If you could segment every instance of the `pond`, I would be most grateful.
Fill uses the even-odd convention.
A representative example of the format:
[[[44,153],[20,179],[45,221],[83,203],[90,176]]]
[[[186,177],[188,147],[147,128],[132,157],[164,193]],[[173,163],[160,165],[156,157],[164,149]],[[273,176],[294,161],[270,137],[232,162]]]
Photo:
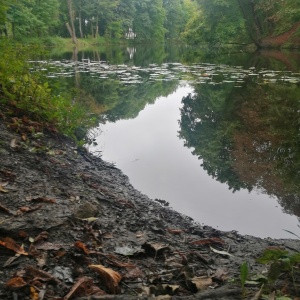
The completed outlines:
[[[50,78],[65,80],[65,88],[76,86],[92,96],[97,104],[96,113],[101,115],[99,128],[93,130],[96,142],[89,150],[101,155],[103,159],[112,162],[126,174],[134,187],[153,199],[164,200],[173,208],[200,223],[226,231],[235,230],[242,234],[247,234],[261,237],[286,238],[294,237],[289,231],[299,235],[300,196],[300,80],[299,67],[295,62],[299,61],[299,53],[263,52],[252,54],[241,51],[217,50],[203,48],[191,49],[183,45],[112,47],[83,52],[63,53],[53,50],[51,59],[40,63],[47,65],[47,73]]]

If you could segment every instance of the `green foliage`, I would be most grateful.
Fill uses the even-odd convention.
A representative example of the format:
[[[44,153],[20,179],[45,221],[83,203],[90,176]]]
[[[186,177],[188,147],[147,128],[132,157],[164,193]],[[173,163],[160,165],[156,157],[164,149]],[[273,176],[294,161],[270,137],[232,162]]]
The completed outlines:
[[[276,248],[274,249],[266,249],[261,257],[258,259],[257,260],[259,263],[266,264],[282,259],[285,259],[288,255],[288,251],[280,249],[281,248]]]
[[[249,274],[249,268],[247,263],[245,261],[240,267],[240,278],[242,286],[243,292],[245,289],[245,284],[248,278]]]
[[[95,118],[88,115],[88,106],[83,103],[76,97],[77,93],[73,93],[56,94],[54,90],[40,73],[31,73],[29,64],[26,62],[33,53],[36,55],[38,51],[38,48],[27,47],[17,44],[13,44],[2,41],[0,47],[1,51],[0,62],[0,103],[5,106],[14,107],[25,115],[42,124],[54,126],[66,134],[74,136],[74,132],[79,126],[87,130],[90,126],[95,125]]]
[[[244,21],[236,1],[208,0],[197,0],[198,8],[188,23],[183,36],[187,42],[192,43],[208,42],[211,43],[228,43],[232,42],[237,43],[245,39]]]
[[[188,23],[183,35],[187,42],[192,43],[206,42],[213,43],[254,43],[259,47],[278,47],[289,41],[289,35],[283,36],[276,39],[272,38],[284,33],[288,32],[295,26],[299,26],[300,16],[300,10],[299,1],[289,0],[252,0],[254,1],[244,0],[227,1],[223,0],[197,0],[198,8]]]
[[[264,255],[260,258],[256,260],[263,264],[270,264],[269,270],[268,277],[271,282],[273,282],[278,279],[281,274],[284,273],[295,281],[295,276],[299,276],[299,272],[297,266],[300,262],[300,253],[289,254],[288,251],[277,248],[273,249],[266,249],[263,254]],[[296,290],[296,285],[295,288]]]
[[[7,20],[11,26],[10,33],[13,37],[19,39],[23,39],[29,36],[36,36],[40,37],[46,35],[51,35],[55,26],[57,25],[59,12],[59,4],[58,0],[38,1],[40,0],[20,0],[18,1],[9,1],[7,13]]]

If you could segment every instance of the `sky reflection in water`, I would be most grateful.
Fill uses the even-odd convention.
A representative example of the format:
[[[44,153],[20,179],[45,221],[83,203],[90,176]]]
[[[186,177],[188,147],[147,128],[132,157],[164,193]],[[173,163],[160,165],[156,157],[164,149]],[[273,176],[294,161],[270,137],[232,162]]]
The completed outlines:
[[[176,210],[191,217],[196,221],[225,231],[236,230],[242,234],[248,234],[261,237],[286,238],[294,238],[282,229],[286,229],[296,233],[298,221],[296,217],[283,213],[282,209],[275,199],[256,191],[250,193],[246,190],[238,191],[233,194],[226,184],[222,184],[211,177],[200,167],[201,161],[191,154],[191,149],[186,148],[178,137],[181,101],[182,97],[193,91],[191,87],[187,85],[179,87],[177,91],[167,97],[161,97],[157,99],[154,105],[149,105],[134,119],[117,121],[116,123],[107,123],[101,126],[102,133],[97,139],[98,146],[90,151],[101,150],[103,159],[115,163],[129,178],[134,187],[146,194],[151,198],[165,199]]]

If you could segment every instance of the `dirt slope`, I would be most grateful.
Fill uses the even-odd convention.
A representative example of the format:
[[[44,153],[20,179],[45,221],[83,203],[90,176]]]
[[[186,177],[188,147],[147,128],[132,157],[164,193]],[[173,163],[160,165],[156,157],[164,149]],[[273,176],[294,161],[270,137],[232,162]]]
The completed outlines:
[[[292,240],[280,240],[262,239],[239,235],[235,232],[222,232],[209,227],[196,224],[191,219],[157,203],[133,188],[124,174],[112,165],[83,151],[79,151],[68,138],[56,135],[38,134],[22,136],[7,129],[8,120],[0,121],[0,299],[147,299],[156,296],[161,299],[242,299],[242,293],[239,279],[241,263],[248,262],[252,274],[261,274],[266,266],[256,263],[255,259],[260,256],[265,248],[271,246],[282,247],[292,252],[299,251],[299,242]],[[260,287],[247,287],[246,298],[251,298]],[[291,283],[287,282],[285,286],[289,293],[292,293]],[[282,285],[277,282],[273,288],[281,289]]]

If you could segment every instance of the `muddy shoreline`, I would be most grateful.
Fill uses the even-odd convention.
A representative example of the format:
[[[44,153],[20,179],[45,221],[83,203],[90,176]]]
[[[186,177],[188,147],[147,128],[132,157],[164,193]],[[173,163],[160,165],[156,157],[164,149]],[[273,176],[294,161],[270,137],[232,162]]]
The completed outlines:
[[[283,240],[263,239],[240,235],[236,232],[223,232],[207,226],[201,226],[189,218],[148,198],[133,188],[126,175],[109,163],[78,148],[69,138],[55,134],[39,133],[23,135],[7,128],[9,121],[0,119],[0,299],[149,299],[155,297],[159,299],[240,299],[251,299],[260,288],[260,285],[248,286],[243,297],[240,280],[240,266],[246,261],[252,274],[266,274],[266,266],[255,262],[267,247],[277,247],[286,249],[292,253],[300,250],[300,243],[296,240]],[[277,282],[272,289],[281,289],[283,282]]]

